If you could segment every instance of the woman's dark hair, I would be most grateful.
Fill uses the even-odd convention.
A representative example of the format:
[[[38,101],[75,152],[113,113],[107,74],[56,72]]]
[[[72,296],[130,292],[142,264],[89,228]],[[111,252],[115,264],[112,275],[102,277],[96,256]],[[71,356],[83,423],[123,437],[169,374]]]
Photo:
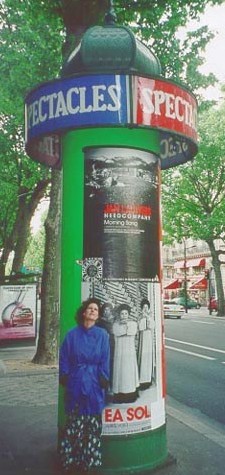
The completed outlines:
[[[100,319],[101,311],[101,304],[99,299],[94,298],[90,298],[85,301],[84,301],[77,311],[75,315],[76,321],[77,319],[78,324],[82,324],[83,322],[83,315],[86,310],[90,304],[94,303],[95,304],[98,306],[99,313],[99,317]]]
[[[141,301],[140,307],[141,305],[141,310],[143,310],[144,305],[147,305],[150,310],[150,303],[148,299],[145,298],[144,297]]]

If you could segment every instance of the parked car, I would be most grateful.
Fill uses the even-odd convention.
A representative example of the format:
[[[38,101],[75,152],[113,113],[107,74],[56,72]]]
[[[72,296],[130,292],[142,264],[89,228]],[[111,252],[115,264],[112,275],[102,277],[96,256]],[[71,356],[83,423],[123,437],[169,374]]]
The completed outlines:
[[[184,306],[172,301],[173,300],[165,300],[163,304],[164,316],[164,318],[167,318],[174,317],[178,319],[180,319],[185,313],[185,311]]]
[[[187,300],[187,308],[190,309],[197,309],[201,308],[201,304],[199,302],[189,298]],[[186,306],[185,297],[178,297],[171,300],[171,301],[179,304],[184,306],[184,307]]]

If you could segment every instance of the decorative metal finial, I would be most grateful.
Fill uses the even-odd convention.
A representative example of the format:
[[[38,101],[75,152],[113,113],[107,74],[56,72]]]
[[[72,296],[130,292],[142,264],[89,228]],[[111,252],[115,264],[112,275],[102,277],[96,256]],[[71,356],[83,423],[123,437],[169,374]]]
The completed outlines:
[[[109,9],[105,16],[105,24],[108,25],[114,25],[116,23],[117,19],[117,17],[114,9],[113,0],[109,0]]]

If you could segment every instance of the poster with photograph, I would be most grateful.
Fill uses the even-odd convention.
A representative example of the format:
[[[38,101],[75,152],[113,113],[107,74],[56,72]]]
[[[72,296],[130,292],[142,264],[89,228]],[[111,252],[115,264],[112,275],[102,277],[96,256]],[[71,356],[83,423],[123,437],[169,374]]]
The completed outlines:
[[[162,380],[163,376],[162,363],[162,329],[160,247],[159,178],[158,157],[150,152],[138,149],[118,147],[98,147],[84,149],[84,249],[82,265],[82,301],[92,297],[98,298],[102,304],[101,317],[98,324],[108,332],[110,340],[110,385],[107,397],[107,405],[103,414],[103,435],[119,435],[136,433],[154,429],[165,423],[165,412]]]
[[[0,341],[11,340],[18,340],[31,339],[36,337],[36,300],[37,288],[36,284],[18,284],[16,285],[4,285],[0,286]]]
[[[98,279],[96,274],[94,279],[85,279],[82,284],[82,301],[92,297],[98,298],[102,302],[101,317],[98,324],[108,332],[110,340],[110,385],[107,397],[107,405],[103,414],[103,435],[117,435],[137,433],[155,429],[165,422],[165,409],[162,391],[162,364],[161,360],[162,346],[161,301],[160,283],[142,281],[111,281]],[[87,267],[89,259],[84,261],[84,266]]]
[[[98,257],[103,259],[103,278],[116,279],[143,279],[155,281],[159,281],[159,203],[158,180],[158,157],[152,153],[138,149],[117,147],[97,147],[84,149],[85,159],[84,208],[84,258],[94,258]]]

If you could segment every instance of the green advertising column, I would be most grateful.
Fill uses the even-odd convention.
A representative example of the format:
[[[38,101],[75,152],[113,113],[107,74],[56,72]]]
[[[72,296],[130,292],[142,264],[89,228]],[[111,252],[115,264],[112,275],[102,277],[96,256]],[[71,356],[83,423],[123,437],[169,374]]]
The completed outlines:
[[[63,145],[64,166],[63,173],[63,215],[62,238],[62,283],[61,310],[64,317],[63,333],[73,326],[74,309],[80,305],[81,295],[83,299],[93,296],[99,297],[102,303],[110,302],[115,309],[125,302],[131,307],[131,324],[135,325],[133,339],[140,359],[146,357],[146,363],[137,362],[137,373],[142,370],[144,379],[142,383],[135,381],[133,388],[129,389],[128,400],[124,395],[122,400],[112,396],[103,414],[103,473],[119,473],[148,470],[161,464],[167,457],[165,417],[165,395],[163,391],[161,299],[159,250],[160,225],[159,212],[159,166],[158,162],[159,146],[158,131],[107,128],[102,134],[102,129],[92,129],[69,132],[64,136]],[[110,249],[116,259],[124,240],[126,245],[133,245],[127,252],[126,259],[132,269],[120,269],[128,263],[121,262],[121,255],[111,271],[114,277],[107,276],[104,280],[104,258],[102,267],[101,258],[102,253],[99,247],[99,239],[92,225],[101,227],[101,215],[94,221],[92,202],[97,200],[97,207],[106,194],[106,205],[123,205],[123,212],[111,212],[118,217],[106,218],[104,225],[107,238],[111,237],[112,243]],[[145,320],[142,316],[142,304],[143,300],[150,301],[151,330],[141,326]],[[95,234],[91,256],[86,258],[85,240],[93,239]],[[86,224],[88,217],[84,215],[85,199],[89,201],[85,206],[91,206],[90,225]],[[151,230],[147,212],[150,207],[155,220]],[[154,264],[148,277],[148,269],[144,264],[148,257]],[[148,233],[149,242],[143,243],[143,232]],[[133,263],[136,257],[142,260],[140,267]],[[129,403],[130,391],[137,393]],[[97,269],[94,278],[87,271]],[[148,196],[147,201],[142,191],[145,186]],[[81,256],[83,256],[83,279],[82,274]],[[140,246],[144,247],[144,256],[140,250]],[[103,266],[103,274],[97,275]],[[124,371],[129,371],[129,367],[125,366]],[[137,276],[142,271],[142,278]],[[146,352],[146,344],[150,347]],[[85,228],[88,235],[84,236]],[[91,152],[94,158],[89,158]],[[133,354],[127,354],[131,359]],[[96,195],[101,194],[100,200]]]
[[[32,158],[46,165],[63,169],[61,286],[61,303],[60,340],[74,325],[74,315],[81,302],[91,297],[98,298],[102,304],[101,326],[105,327],[109,335],[111,353],[110,366],[110,385],[107,395],[107,404],[102,414],[103,430],[103,464],[100,471],[104,474],[144,473],[163,464],[168,456],[166,439],[165,402],[164,330],[162,304],[161,228],[160,205],[160,171],[181,164],[193,158],[197,151],[196,112],[196,100],[189,90],[162,78],[159,61],[146,46],[139,42],[128,28],[114,25],[92,27],[85,33],[79,46],[71,55],[64,67],[61,79],[42,85],[26,97],[26,151]],[[64,394],[60,389],[59,402],[59,430],[63,427],[65,417],[63,405]]]

